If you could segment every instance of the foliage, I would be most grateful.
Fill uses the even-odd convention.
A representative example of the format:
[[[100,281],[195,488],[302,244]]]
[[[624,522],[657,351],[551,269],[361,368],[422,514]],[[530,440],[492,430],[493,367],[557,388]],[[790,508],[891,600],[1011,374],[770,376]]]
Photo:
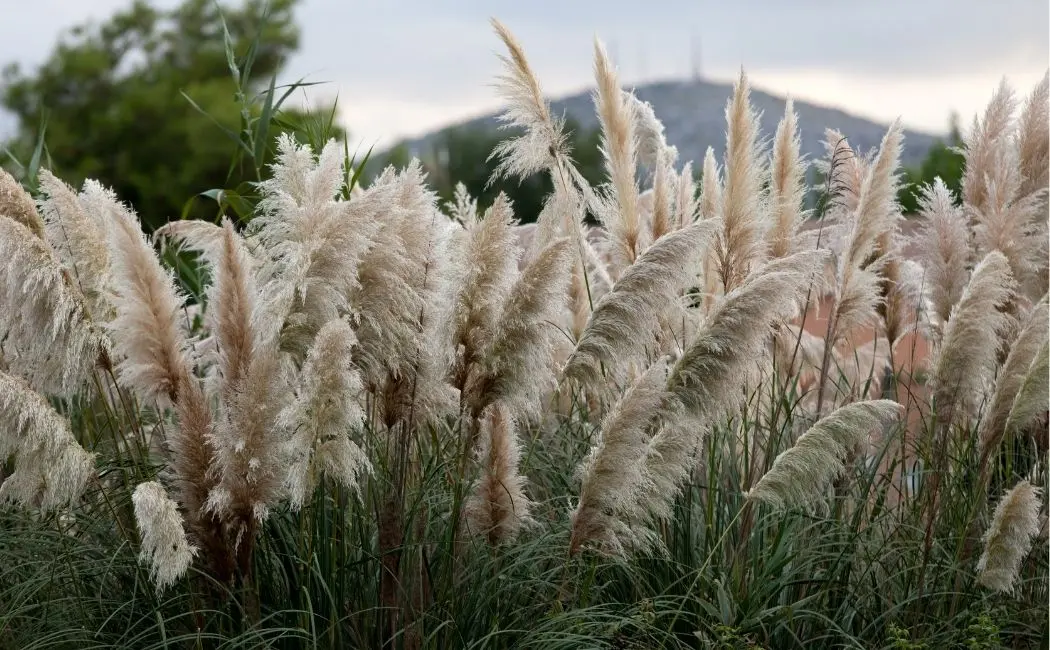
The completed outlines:
[[[7,148],[13,160],[29,160],[43,130],[48,166],[76,186],[89,177],[100,181],[133,204],[151,229],[187,212],[194,217],[215,215],[214,205],[187,203],[187,198],[211,188],[237,188],[245,181],[258,181],[272,145],[273,135],[250,138],[259,146],[247,152],[241,147],[257,124],[302,132],[325,115],[285,111],[276,125],[266,115],[266,98],[275,92],[267,87],[298,43],[299,35],[292,16],[297,0],[247,0],[239,7],[221,6],[211,0],[187,0],[170,10],[162,10],[140,0],[102,23],[76,26],[38,70],[26,74],[15,63],[4,69],[0,103],[18,119],[19,131]]]
[[[936,140],[919,167],[909,167],[904,169],[904,177],[898,199],[905,214],[914,214],[918,212],[922,186],[932,184],[935,178],[940,178],[954,195],[958,195],[961,189],[961,183],[966,160],[958,148],[963,144],[957,117],[953,115],[947,141]]]

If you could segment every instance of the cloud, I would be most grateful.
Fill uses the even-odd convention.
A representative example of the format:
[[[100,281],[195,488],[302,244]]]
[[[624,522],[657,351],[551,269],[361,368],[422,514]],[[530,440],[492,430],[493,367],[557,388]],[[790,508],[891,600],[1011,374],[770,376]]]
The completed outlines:
[[[287,64],[284,81],[303,78],[331,83],[310,89],[309,100],[316,103],[338,95],[347,126],[366,141],[383,143],[486,111],[497,103],[490,84],[498,69],[499,44],[488,24],[489,16],[498,16],[519,36],[546,90],[555,96],[577,91],[590,84],[592,38],[600,36],[615,56],[626,84],[688,76],[697,60],[707,77],[729,81],[742,64],[759,87],[840,107],[857,114],[887,120],[902,114],[908,125],[941,131],[952,109],[967,117],[981,108],[1000,77],[1007,75],[1023,92],[1048,66],[1050,8],[1044,0],[883,0],[879,2],[828,2],[824,0],[747,0],[732,2],[677,0],[654,3],[619,0],[491,0],[365,0],[349,3],[327,0],[303,0],[296,14],[302,28],[301,49]],[[0,22],[0,61],[21,60],[31,65],[42,60],[61,30],[87,18],[102,19],[127,2],[120,0],[38,0]],[[161,0],[168,7],[178,0]]]

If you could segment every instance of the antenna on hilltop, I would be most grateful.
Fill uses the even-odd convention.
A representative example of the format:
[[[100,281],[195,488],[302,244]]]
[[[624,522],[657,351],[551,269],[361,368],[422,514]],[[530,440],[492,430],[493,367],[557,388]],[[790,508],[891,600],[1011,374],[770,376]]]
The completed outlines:
[[[690,39],[691,78],[694,82],[698,81],[702,78],[701,57],[701,46],[699,33],[694,32]]]

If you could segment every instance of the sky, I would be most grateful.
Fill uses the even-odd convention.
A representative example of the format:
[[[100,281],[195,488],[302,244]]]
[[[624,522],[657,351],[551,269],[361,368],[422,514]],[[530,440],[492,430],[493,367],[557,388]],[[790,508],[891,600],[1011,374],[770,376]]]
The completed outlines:
[[[587,89],[592,79],[593,38],[603,40],[620,69],[621,79],[628,88],[653,80],[688,79],[696,68],[705,79],[730,82],[743,66],[755,88],[826,105],[886,123],[899,116],[907,126],[933,133],[946,132],[950,112],[959,112],[964,126],[981,110],[1004,75],[1022,94],[1036,84],[1050,65],[1050,4],[1045,0],[742,0],[672,0],[640,2],[633,0],[302,0],[296,15],[301,28],[300,50],[287,63],[283,78],[322,82],[300,100],[317,106],[338,96],[341,120],[357,144],[382,146],[499,108],[500,103],[491,84],[499,69],[500,44],[488,24],[489,17],[498,17],[518,36],[546,92],[554,97]],[[102,20],[131,0],[0,0],[0,65],[15,61],[29,70],[42,61],[66,29],[88,20]],[[11,120],[0,117],[0,132],[11,129]],[[153,0],[158,6],[171,6],[177,0]]]

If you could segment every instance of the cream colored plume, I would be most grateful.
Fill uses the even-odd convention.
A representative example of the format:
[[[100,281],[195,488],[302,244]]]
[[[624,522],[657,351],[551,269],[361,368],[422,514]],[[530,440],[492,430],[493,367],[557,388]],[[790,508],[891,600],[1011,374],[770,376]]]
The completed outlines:
[[[508,50],[509,56],[499,56],[504,71],[497,79],[496,88],[501,98],[507,102],[507,108],[499,119],[506,127],[523,129],[522,135],[501,141],[493,151],[491,157],[501,159],[495,174],[517,176],[523,178],[540,171],[549,170],[557,178],[559,168],[565,164],[568,156],[562,120],[552,116],[538,81],[526,58],[521,45],[503,24],[493,18],[492,25]]]
[[[0,217],[6,217],[15,221],[26,227],[31,233],[40,238],[44,238],[45,225],[38,212],[32,198],[18,182],[5,170],[0,167]]]
[[[770,469],[746,495],[748,499],[767,503],[777,508],[809,505],[823,498],[833,479],[844,471],[844,459],[868,441],[870,435],[894,421],[902,411],[901,405],[889,400],[876,400],[849,404],[832,412],[818,421],[800,437],[793,447],[779,454]]]
[[[662,318],[668,315],[695,278],[695,270],[706,242],[716,233],[719,223],[716,219],[696,223],[667,235],[656,242],[633,264],[627,267],[612,289],[598,301],[576,346],[564,369],[565,374],[596,388],[604,384],[607,379],[622,384],[630,365],[645,366],[646,357],[654,354]],[[608,377],[603,378],[603,368]]]
[[[1023,180],[1019,194],[1026,196],[1034,192],[1047,189],[1050,184],[1050,72],[1048,72],[1025,100],[1019,120],[1017,137],[1018,143],[1020,169]],[[1042,204],[1046,205],[1045,195]]]
[[[667,384],[668,397],[665,402],[661,428],[649,442],[645,458],[646,483],[640,497],[639,511],[651,513],[652,517],[667,517],[674,497],[694,465],[694,456],[707,430],[720,422],[725,415],[732,413],[743,398],[743,387],[767,352],[766,345],[772,323],[788,318],[797,308],[797,302],[827,259],[826,251],[807,251],[769,262],[718,303],[690,345],[672,369]]]
[[[952,312],[932,364],[933,397],[939,421],[948,424],[966,418],[973,418],[981,408],[997,368],[1000,336],[1008,324],[1008,317],[1001,310],[1012,294],[1014,285],[1007,260],[1001,253],[991,252],[975,268],[961,299]]]
[[[423,171],[418,161],[396,173],[390,168],[368,189],[377,197],[389,192],[391,196],[385,204],[378,204],[377,223],[381,228],[375,237],[375,245],[362,259],[358,271],[359,286],[350,295],[358,344],[354,348],[354,359],[367,389],[383,394],[383,419],[390,424],[411,413],[429,416],[446,411],[455,405],[454,390],[446,381],[452,358],[449,329],[452,316],[450,280],[452,276],[448,246],[454,224],[435,207],[435,196],[425,185]]]
[[[462,387],[471,368],[482,361],[481,356],[491,341],[499,318],[517,275],[518,259],[521,253],[514,230],[515,222],[509,200],[501,192],[482,219],[469,223],[462,235],[462,245],[456,250],[457,266],[456,296],[453,308],[452,343],[457,355],[453,372],[456,385]]]
[[[727,293],[741,284],[750,271],[761,263],[765,255],[764,249],[766,198],[762,185],[765,172],[760,150],[758,116],[750,102],[750,87],[746,76],[742,70],[734,89],[734,93],[726,108],[727,134],[721,212],[723,231],[715,248],[718,267],[717,271],[723,292]]]
[[[636,541],[631,531],[630,520],[639,518],[638,508],[640,492],[647,479],[642,461],[645,457],[652,428],[666,396],[665,387],[667,368],[663,361],[655,364],[639,377],[602,420],[599,440],[578,468],[581,484],[579,502],[572,516],[571,554],[584,545],[593,545],[606,552],[622,553]]]
[[[636,112],[620,88],[616,72],[602,44],[596,40],[594,50],[594,67],[596,82],[594,100],[602,132],[602,151],[609,180],[606,195],[602,198],[598,215],[607,232],[609,251],[615,269],[622,269],[634,262],[646,245],[638,208],[639,195],[635,173],[638,162],[636,131]]]
[[[81,448],[71,432],[68,421],[55,410],[48,401],[25,382],[8,374],[0,373],[0,458],[15,457],[14,471],[0,483],[0,501],[13,501],[27,507],[37,507],[45,511],[51,511],[72,505],[78,501],[88,481],[95,474],[94,455]]]
[[[998,373],[990,405],[985,412],[978,431],[982,456],[988,456],[994,452],[1006,431],[1016,399],[1023,405],[1030,402],[1031,397],[1041,397],[1042,410],[1046,410],[1046,393],[1040,395],[1038,390],[1023,398],[1020,393],[1028,380],[1040,378],[1037,371],[1033,377],[1032,368],[1038,368],[1040,357],[1044,354],[1050,326],[1050,313],[1046,296],[1028,312],[1022,327]]]
[[[914,240],[925,270],[925,287],[938,328],[948,321],[952,308],[962,296],[969,274],[967,267],[970,257],[968,228],[961,208],[955,206],[950,191],[938,176],[932,184],[923,186],[919,200],[922,225]]]
[[[1039,532],[1039,514],[1041,507],[1041,489],[1032,485],[1028,480],[1022,480],[1003,495],[996,508],[991,523],[983,536],[984,550],[977,566],[978,582],[990,590],[1011,593],[1018,579],[1022,563],[1032,548],[1034,539]]]
[[[357,490],[361,475],[372,470],[364,451],[349,437],[351,432],[360,429],[364,420],[364,413],[358,403],[358,396],[362,389],[361,379],[351,361],[351,352],[356,340],[348,322],[335,319],[322,327],[309,351],[298,381],[296,399],[279,413],[276,422],[283,439],[285,462],[284,488],[293,511],[301,508],[316,486],[322,473],[351,491]]]
[[[482,473],[464,507],[468,530],[474,534],[484,536],[492,546],[514,541],[523,526],[531,522],[531,503],[525,492],[526,478],[519,473],[520,445],[512,412],[496,403],[487,407],[482,417],[479,457]]]
[[[550,244],[522,273],[512,288],[489,345],[485,349],[482,363],[468,381],[465,400],[475,418],[489,405],[501,401],[515,412],[531,413],[537,408],[540,395],[554,384],[554,375],[551,366],[552,337],[560,335],[553,324],[565,304],[572,262],[572,243],[566,239],[559,239]]]
[[[988,176],[1004,165],[1004,153],[1013,146],[1011,140],[1013,133],[1013,115],[1016,109],[1016,100],[1013,92],[1004,78],[986,108],[982,118],[975,117],[972,127],[964,137],[964,147],[966,163],[962,179],[962,198],[970,220],[976,219],[976,215],[986,210],[988,198]]]
[[[19,221],[0,217],[0,298],[6,307],[0,310],[0,337],[3,341],[3,358],[7,369],[24,378],[35,389],[51,395],[69,395],[78,391],[102,353],[109,346],[103,334],[90,320],[86,311],[84,298],[48,244]]]
[[[197,552],[197,548],[189,544],[177,504],[169,498],[162,485],[157,482],[144,482],[136,487],[132,496],[136,521],[140,531],[141,541],[140,560],[149,565],[151,577],[159,592],[172,585],[185,574]]]
[[[108,238],[111,255],[112,301],[116,314],[107,327],[115,347],[121,354],[117,368],[120,381],[143,399],[168,404],[175,401],[181,388],[190,380],[193,363],[189,355],[187,336],[181,325],[182,296],[177,292],[171,274],[163,268],[141,230],[137,217],[126,207],[113,201],[110,205]]]
[[[106,236],[111,211],[118,202],[114,194],[95,181],[86,181],[82,192],[78,194],[47,170],[40,171],[40,187],[43,198],[40,203],[40,212],[46,224],[46,237],[83,294],[90,313],[96,320],[103,320],[109,315],[106,292],[109,286],[109,259]]]
[[[771,257],[784,257],[799,250],[798,232],[807,215],[803,208],[806,189],[805,182],[806,166],[800,153],[800,137],[792,100],[786,103],[784,116],[780,122],[775,136],[770,174],[770,205],[772,224],[765,237]]]
[[[396,201],[398,186],[385,176],[363,192],[344,201],[338,197],[344,182],[344,150],[335,140],[327,142],[315,160],[310,146],[297,144],[289,134],[283,134],[278,140],[277,162],[273,166],[273,177],[259,185],[263,198],[258,207],[258,214],[249,225],[248,236],[259,243],[253,251],[261,260],[260,282],[267,315],[260,323],[269,327],[259,335],[268,340],[281,333],[282,347],[302,359],[310,341],[323,324],[349,312],[348,296],[359,287],[358,268],[365,254],[373,246],[375,233],[382,223],[381,215]]]

